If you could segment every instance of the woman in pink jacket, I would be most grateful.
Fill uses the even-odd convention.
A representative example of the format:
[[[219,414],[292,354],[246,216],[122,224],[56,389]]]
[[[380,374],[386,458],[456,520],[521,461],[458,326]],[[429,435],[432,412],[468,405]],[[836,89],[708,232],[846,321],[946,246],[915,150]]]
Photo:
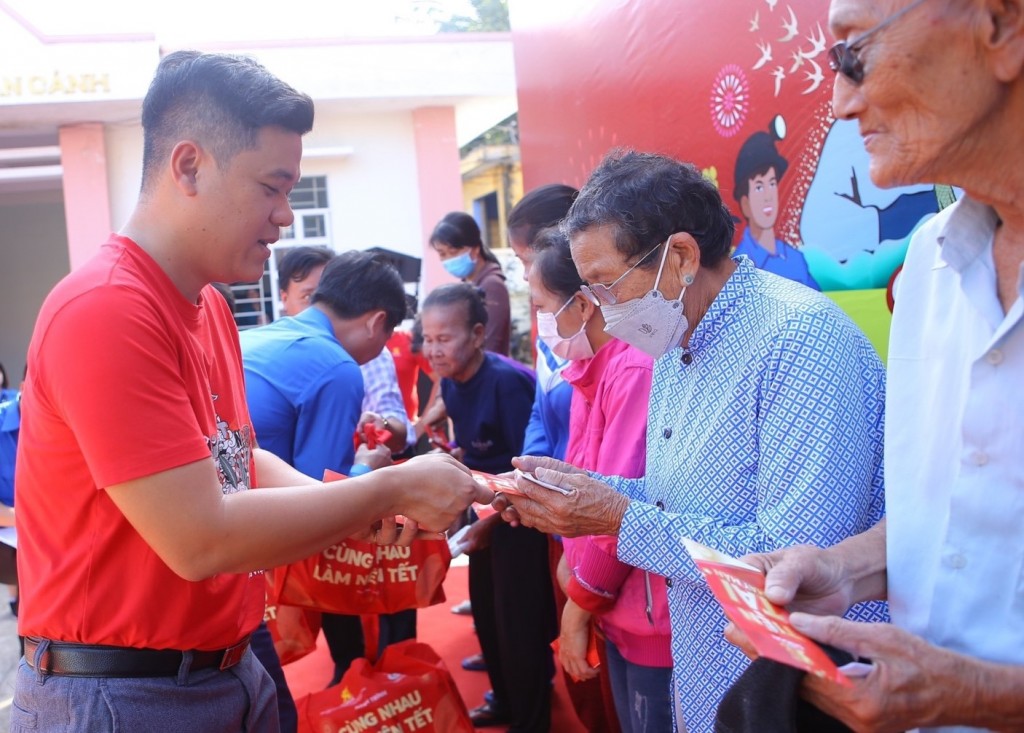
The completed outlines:
[[[648,400],[652,375],[652,358],[606,333],[600,309],[580,289],[582,282],[571,259],[568,241],[553,227],[539,236],[550,240],[537,256],[529,276],[530,294],[537,313],[539,336],[556,354],[571,361],[562,377],[574,387],[570,413],[570,434],[565,460],[579,467],[606,475],[638,477],[644,473]],[[605,637],[610,681],[619,722],[625,733],[671,729],[671,651],[665,580],[616,560],[617,539],[608,535],[563,539],[564,555],[557,575],[569,598],[561,618],[559,660],[570,675],[583,680],[599,673],[587,660],[592,617]]]

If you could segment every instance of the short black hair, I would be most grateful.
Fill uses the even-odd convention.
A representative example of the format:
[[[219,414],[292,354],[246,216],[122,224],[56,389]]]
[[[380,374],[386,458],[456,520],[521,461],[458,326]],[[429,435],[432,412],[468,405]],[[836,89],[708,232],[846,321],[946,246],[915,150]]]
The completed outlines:
[[[414,295],[410,293],[406,293],[406,319],[411,319],[415,318],[418,312],[419,304],[418,298]]]
[[[749,184],[754,177],[766,174],[771,168],[775,169],[776,181],[781,181],[788,168],[788,162],[778,151],[776,147],[777,137],[767,132],[756,132],[743,143],[738,154],[734,170],[734,180],[733,197],[739,203],[744,196],[749,195]]]
[[[421,313],[433,307],[444,307],[461,304],[465,306],[467,326],[470,330],[478,324],[486,326],[488,319],[484,291],[469,283],[454,283],[441,286],[432,291],[423,302],[421,308]]]
[[[284,253],[277,266],[279,287],[283,290],[287,288],[290,282],[299,282],[305,279],[314,268],[326,265],[336,254],[327,247],[319,246],[299,246],[288,248]]]
[[[2,363],[0,363],[0,376],[3,379],[0,379],[0,388],[5,389],[9,388],[9,378],[6,370]]]
[[[488,261],[500,265],[498,259],[483,242],[479,226],[474,218],[465,212],[458,211],[447,213],[435,227],[429,239],[430,246],[435,247],[439,242],[455,249],[472,248],[478,248],[483,258]]]
[[[735,228],[731,214],[723,203],[717,187],[694,166],[663,155],[616,149],[607,155],[589,177],[561,226],[568,237],[585,230],[606,225],[614,227],[616,248],[627,261],[638,259],[677,232],[685,232],[693,236],[700,248],[700,263],[707,268],[716,265],[729,255]],[[659,257],[648,257],[638,266],[644,270],[659,265]]]
[[[143,163],[143,191],[153,178],[158,167],[164,163],[175,145],[183,139],[192,139],[209,150],[219,166],[224,167],[238,152],[256,147],[259,130],[269,126],[277,126],[304,136],[312,127],[314,111],[313,100],[280,80],[251,58],[226,54],[209,54],[187,50],[170,53],[161,60],[143,102],[142,123],[144,134]]]
[[[312,304],[322,303],[333,311],[338,317],[346,319],[356,318],[372,310],[383,310],[386,314],[386,322],[389,328],[394,328],[404,319],[406,312],[405,289],[400,275],[387,255],[352,250],[336,256],[327,263],[318,286],[312,297]]]
[[[533,264],[533,269],[539,273],[544,288],[561,297],[566,301],[576,293],[584,283],[572,259],[568,237],[557,227],[550,227],[540,231],[537,236],[539,253]]]
[[[513,208],[508,216],[507,227],[510,234],[521,238],[533,250],[539,249],[538,234],[541,230],[557,225],[566,215],[579,192],[574,188],[565,184],[549,184],[535,189],[526,194]]]

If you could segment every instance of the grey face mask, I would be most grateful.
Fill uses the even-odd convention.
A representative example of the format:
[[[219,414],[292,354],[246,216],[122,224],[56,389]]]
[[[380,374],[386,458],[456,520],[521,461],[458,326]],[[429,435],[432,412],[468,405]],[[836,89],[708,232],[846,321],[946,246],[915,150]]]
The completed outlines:
[[[678,298],[668,302],[658,289],[669,250],[667,241],[653,289],[642,297],[621,303],[601,305],[601,311],[606,323],[604,331],[612,336],[631,345],[657,359],[679,344],[688,327],[688,321],[683,310],[682,300],[685,288],[681,292]]]

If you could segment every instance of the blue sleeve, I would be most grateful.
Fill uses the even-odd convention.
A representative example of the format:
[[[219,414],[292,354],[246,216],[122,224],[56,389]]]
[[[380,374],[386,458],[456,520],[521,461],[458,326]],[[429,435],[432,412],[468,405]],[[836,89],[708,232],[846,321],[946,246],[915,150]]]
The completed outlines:
[[[363,397],[363,379],[359,366],[352,362],[346,362],[330,370],[303,392],[298,408],[294,449],[294,467],[312,477],[319,479],[327,468],[346,474],[350,471],[354,458],[353,436],[361,413]]]
[[[613,488],[619,493],[624,495],[633,501],[643,502],[647,501],[647,496],[645,486],[645,477],[633,478],[626,478],[618,476],[606,476],[596,472],[588,471],[588,473],[591,477],[606,483]]]
[[[544,409],[543,403],[546,399],[546,395],[542,388],[539,379],[536,386],[529,421],[526,428],[522,455],[552,456],[554,447],[548,436],[543,417]]]
[[[735,557],[800,544],[829,547],[876,524],[883,510],[882,429],[884,398],[884,371],[874,352],[850,322],[804,315],[790,323],[773,352],[758,406],[757,436],[760,445],[756,484],[756,514],[752,521],[729,525],[714,514],[679,514],[660,511],[657,507],[633,502],[627,511],[620,529],[618,554],[621,561],[668,577],[698,576],[680,541],[685,536]],[[702,496],[699,479],[681,489]],[[835,389],[836,384],[848,385],[846,389]]]

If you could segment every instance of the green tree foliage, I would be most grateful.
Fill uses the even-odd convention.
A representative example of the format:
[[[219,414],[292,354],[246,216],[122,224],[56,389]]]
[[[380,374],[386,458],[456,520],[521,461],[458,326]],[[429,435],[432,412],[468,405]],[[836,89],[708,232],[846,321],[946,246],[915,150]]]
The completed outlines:
[[[476,11],[476,17],[455,15],[444,21],[439,22],[438,29],[440,33],[461,32],[498,32],[510,30],[507,0],[469,0]]]

